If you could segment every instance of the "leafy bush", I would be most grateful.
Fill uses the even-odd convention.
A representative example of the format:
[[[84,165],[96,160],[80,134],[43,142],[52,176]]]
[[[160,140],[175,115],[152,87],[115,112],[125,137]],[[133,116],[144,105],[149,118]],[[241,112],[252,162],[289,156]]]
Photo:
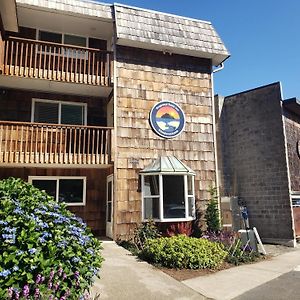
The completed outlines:
[[[167,230],[166,232],[169,237],[176,235],[178,235],[182,234],[187,236],[191,236],[193,231],[191,223],[183,222],[180,223],[172,224]]]
[[[14,294],[13,299],[17,299],[22,295],[24,287],[30,295],[36,293],[36,279],[40,278],[38,290],[39,295],[34,299],[51,299],[51,297],[66,298],[70,295],[79,297],[87,291],[93,280],[93,276],[97,274],[103,260],[100,254],[101,244],[91,233],[82,220],[67,210],[64,204],[57,203],[44,192],[19,179],[10,178],[0,181],[0,299],[6,299],[13,288]],[[49,292],[48,286],[51,275],[54,282]],[[63,278],[53,278],[54,274],[61,274]]]
[[[220,222],[218,204],[217,190],[215,187],[211,187],[209,190],[210,196],[211,194],[211,199],[208,204],[206,209],[205,216],[207,228],[207,231],[210,231],[215,232],[219,230],[220,230]]]
[[[142,250],[144,247],[144,246],[148,239],[152,239],[157,238],[161,236],[160,232],[159,232],[155,223],[153,220],[150,220],[146,222],[140,224],[134,232],[134,234],[133,241],[138,250]]]
[[[145,244],[144,249],[140,252],[140,257],[148,262],[160,265],[165,267],[183,269],[181,268],[193,269],[216,268],[222,263],[227,254],[222,244],[212,242],[205,239],[188,237],[184,235],[177,235],[179,236],[167,237],[163,237],[155,239],[148,239]]]

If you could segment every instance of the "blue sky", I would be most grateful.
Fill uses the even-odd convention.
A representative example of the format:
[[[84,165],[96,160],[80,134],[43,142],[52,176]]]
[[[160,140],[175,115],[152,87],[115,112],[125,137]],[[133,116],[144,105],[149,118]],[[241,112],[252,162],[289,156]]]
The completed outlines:
[[[231,57],[226,61],[224,70],[215,74],[215,92],[225,96],[259,86],[281,80],[284,98],[300,97],[300,39],[299,24],[300,0],[294,0],[178,0],[120,0],[119,3],[200,19],[211,21],[220,36],[231,53]],[[111,3],[114,1],[99,1]]]

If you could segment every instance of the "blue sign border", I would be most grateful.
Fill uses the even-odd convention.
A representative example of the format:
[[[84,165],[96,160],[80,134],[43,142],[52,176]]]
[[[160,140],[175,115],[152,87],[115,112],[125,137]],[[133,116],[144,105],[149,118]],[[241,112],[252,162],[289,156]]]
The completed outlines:
[[[155,133],[161,137],[169,139],[178,136],[184,130],[185,126],[185,115],[182,109],[175,103],[171,101],[161,101],[153,106],[150,112],[149,117],[149,121],[152,129]],[[164,106],[168,106],[167,105],[172,107],[173,108],[178,112],[180,119],[179,118],[180,124],[178,127],[174,132],[170,133],[171,132],[166,132],[159,127],[156,121],[156,114],[158,110]]]

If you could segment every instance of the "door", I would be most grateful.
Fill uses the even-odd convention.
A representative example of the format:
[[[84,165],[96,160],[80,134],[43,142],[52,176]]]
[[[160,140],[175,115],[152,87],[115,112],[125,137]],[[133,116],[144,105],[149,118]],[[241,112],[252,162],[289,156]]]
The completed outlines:
[[[112,231],[113,223],[113,175],[111,175],[107,177],[106,194],[106,236],[112,238],[113,238],[113,229]]]

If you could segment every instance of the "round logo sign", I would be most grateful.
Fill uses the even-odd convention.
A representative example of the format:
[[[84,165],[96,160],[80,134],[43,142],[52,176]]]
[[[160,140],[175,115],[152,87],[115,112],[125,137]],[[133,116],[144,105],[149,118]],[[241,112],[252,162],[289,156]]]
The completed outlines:
[[[185,125],[185,117],[184,113],[180,107],[176,104],[170,101],[161,101],[155,105],[151,110],[149,119],[152,128],[155,133],[164,138],[171,138],[175,137],[180,134],[183,130]]]

